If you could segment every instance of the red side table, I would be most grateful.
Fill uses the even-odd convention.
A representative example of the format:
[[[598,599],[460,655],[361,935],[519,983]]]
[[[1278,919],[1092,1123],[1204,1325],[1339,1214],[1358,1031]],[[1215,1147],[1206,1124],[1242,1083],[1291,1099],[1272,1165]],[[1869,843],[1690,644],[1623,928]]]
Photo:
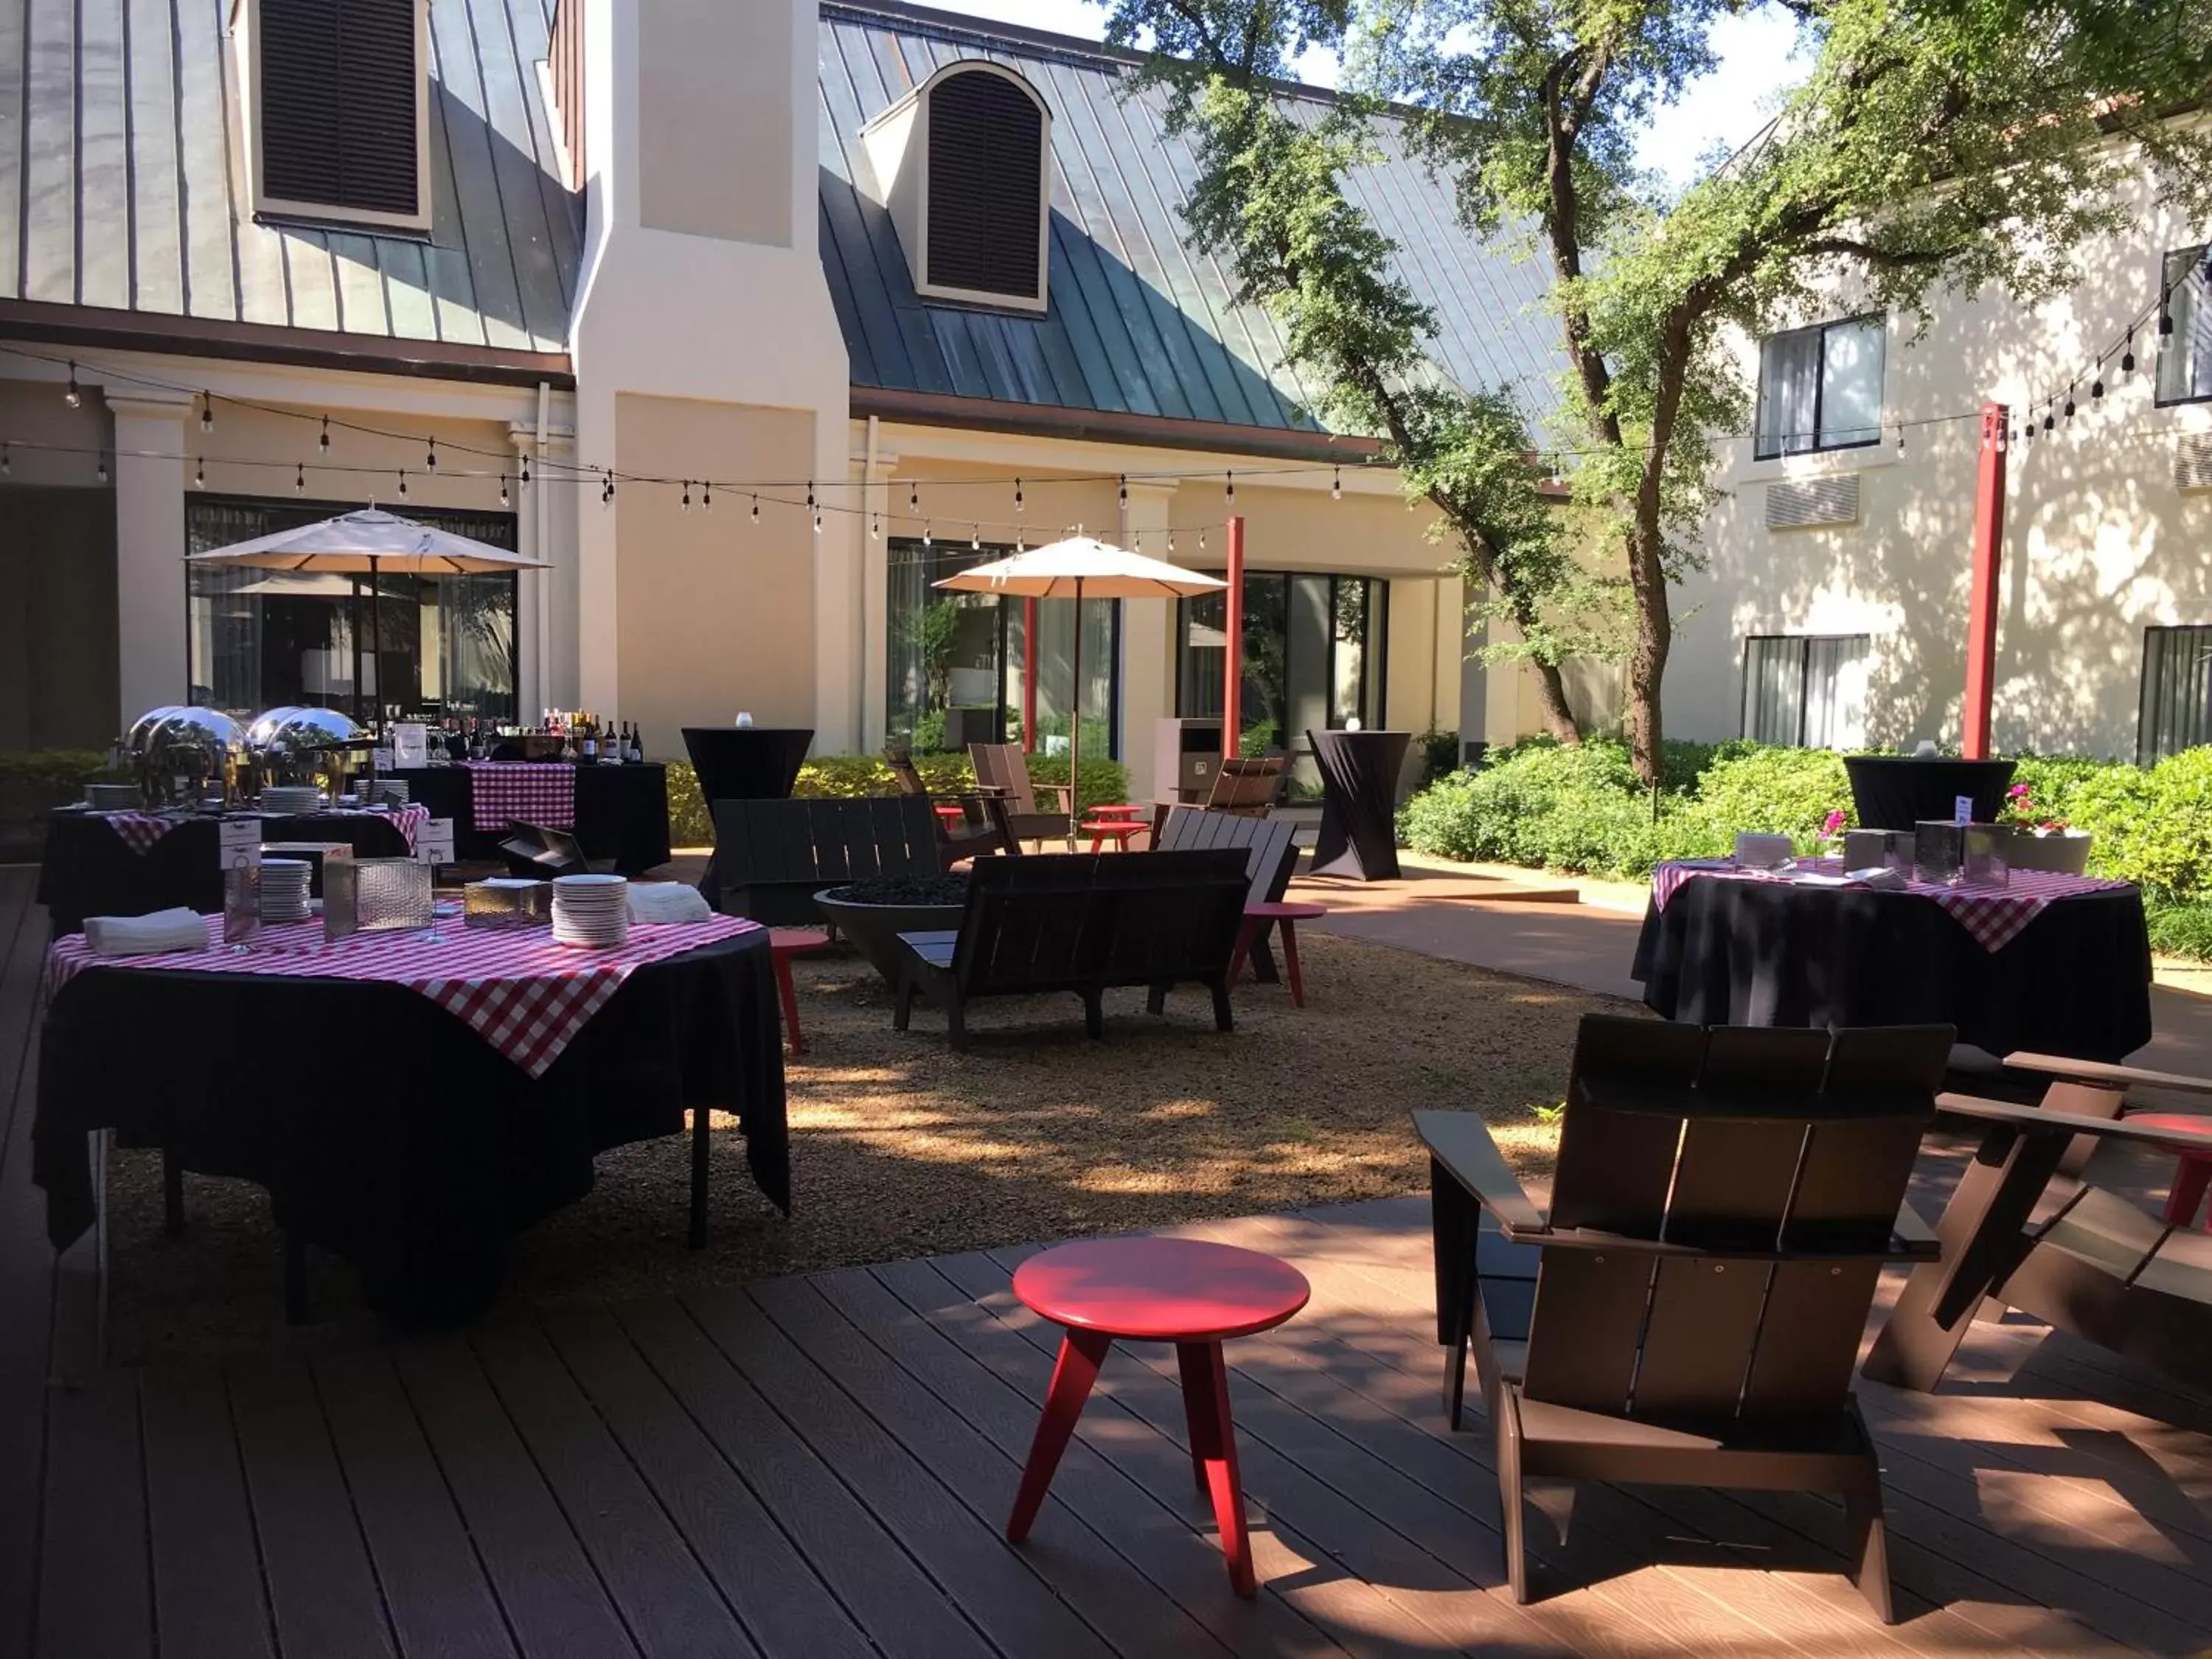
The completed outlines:
[[[1287,978],[1294,1006],[1304,1006],[1301,966],[1297,947],[1295,925],[1297,921],[1319,919],[1328,914],[1327,907],[1310,902],[1249,902],[1245,908],[1229,974],[1232,984],[1241,972],[1252,946],[1269,921],[1277,926],[1283,947]]]
[[[790,963],[793,957],[815,953],[826,948],[829,942],[825,930],[778,928],[770,930],[770,945],[774,969],[791,1054],[796,1057],[806,1052]]]
[[[1109,839],[1114,842],[1117,851],[1127,851],[1131,838],[1137,834],[1148,831],[1149,826],[1139,820],[1109,817],[1094,817],[1085,821],[1078,833],[1090,837],[1090,851],[1095,854],[1101,851],[1104,842]]]
[[[1276,1327],[1302,1310],[1311,1294],[1305,1277],[1288,1264],[1261,1253],[1216,1243],[1168,1238],[1133,1238],[1082,1242],[1051,1249],[1025,1261],[1013,1274],[1013,1291],[1033,1311],[1066,1328],[1047,1400],[1007,1526],[1008,1540],[1019,1543],[1030,1528],[1104,1357],[1115,1338],[1176,1343],[1185,1400],[1189,1445],[1200,1490],[1212,1499],[1232,1587],[1243,1598],[1255,1595],[1256,1584],[1247,1532],[1221,1342]]]
[[[2124,1121],[2131,1126],[2173,1132],[2174,1140],[2166,1148],[2176,1155],[2177,1167],[2162,1218],[2170,1226],[2185,1227],[2193,1224],[2197,1210],[2212,1183],[2212,1115],[2152,1113],[2128,1113]],[[2208,1216],[2207,1231],[2212,1232],[2212,1216]]]

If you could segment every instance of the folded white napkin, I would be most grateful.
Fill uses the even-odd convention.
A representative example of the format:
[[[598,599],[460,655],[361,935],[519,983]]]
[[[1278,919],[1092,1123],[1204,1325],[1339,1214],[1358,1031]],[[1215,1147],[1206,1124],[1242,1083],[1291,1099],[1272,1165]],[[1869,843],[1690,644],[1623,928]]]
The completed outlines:
[[[629,918],[633,923],[645,925],[702,922],[711,919],[713,913],[705,898],[694,888],[675,882],[641,884],[633,882],[628,889]]]
[[[108,957],[203,950],[209,945],[206,919],[189,908],[178,908],[139,916],[91,916],[85,919],[84,933],[94,954]]]

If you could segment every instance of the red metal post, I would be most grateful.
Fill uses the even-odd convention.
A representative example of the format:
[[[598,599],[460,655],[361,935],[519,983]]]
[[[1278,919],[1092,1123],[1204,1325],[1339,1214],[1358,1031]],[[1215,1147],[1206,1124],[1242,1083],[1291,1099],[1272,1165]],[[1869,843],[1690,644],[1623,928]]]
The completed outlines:
[[[1036,742],[1036,714],[1038,601],[1033,597],[1024,599],[1023,617],[1023,685],[1021,703],[1022,744],[1024,752],[1034,752]]]
[[[1244,568],[1243,520],[1241,515],[1231,515],[1226,525],[1227,587],[1224,594],[1224,726],[1222,754],[1226,760],[1239,757],[1241,737],[1242,605]]]
[[[2008,406],[1993,403],[1983,405],[1975,507],[1963,719],[1962,755],[1971,760],[1989,757],[2002,547],[2009,411]]]

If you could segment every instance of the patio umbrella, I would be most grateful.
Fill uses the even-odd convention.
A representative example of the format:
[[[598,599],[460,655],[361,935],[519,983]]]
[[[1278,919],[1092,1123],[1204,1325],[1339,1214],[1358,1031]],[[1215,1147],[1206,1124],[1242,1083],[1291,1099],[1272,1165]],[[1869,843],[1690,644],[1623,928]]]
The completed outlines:
[[[1224,589],[1224,581],[1081,535],[974,567],[934,583],[938,588],[1042,599],[1071,598],[1078,601],[1073,652],[1073,694],[1071,698],[1070,804],[1074,823],[1081,820],[1076,796],[1079,763],[1083,631],[1079,604],[1085,598],[1121,599],[1185,598]]]
[[[551,568],[545,562],[370,507],[188,556],[187,562],[368,577],[374,592],[381,573],[427,575],[501,573]],[[361,595],[357,580],[353,586],[356,714],[362,703]]]

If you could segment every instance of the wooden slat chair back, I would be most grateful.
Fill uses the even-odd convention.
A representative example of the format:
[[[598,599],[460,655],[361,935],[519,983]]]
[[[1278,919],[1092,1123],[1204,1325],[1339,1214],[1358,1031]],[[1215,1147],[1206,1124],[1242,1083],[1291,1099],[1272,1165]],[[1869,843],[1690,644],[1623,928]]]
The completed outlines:
[[[1209,810],[1249,815],[1264,815],[1279,799],[1288,757],[1283,754],[1260,757],[1226,758],[1220,762],[1210,783],[1204,806]]]
[[[1071,793],[1066,786],[1048,786],[1051,804],[1040,804],[1037,787],[1031,781],[1024,753],[1017,744],[970,744],[969,752],[979,789],[1000,793],[1006,799],[1008,818],[1019,840],[1065,839],[1073,848],[1073,823]]]
[[[815,926],[823,920],[811,896],[823,887],[876,878],[936,874],[941,868],[935,814],[925,798],[901,796],[835,799],[744,799],[714,803],[717,839],[718,909],[774,926]]]
[[[996,850],[1018,851],[1019,847],[1010,833],[1003,802],[975,792],[943,795],[931,793],[915,764],[909,750],[903,744],[886,744],[883,757],[902,796],[929,800],[939,844],[940,864],[947,867],[957,860]],[[951,826],[935,811],[939,801],[959,805],[963,819],[958,826]]]
[[[957,934],[903,934],[910,960],[902,977],[895,1025],[907,1030],[913,998],[920,991],[945,1011],[954,1048],[965,1048],[964,1006],[980,998],[1062,992],[1082,997],[1090,1035],[1103,1036],[1102,993],[1115,987],[1199,981],[1214,992],[1217,1027],[1231,1029],[1226,977],[1247,884],[1242,853],[1226,848],[1176,853],[1077,854],[979,860],[970,872],[968,902]]]
[[[1261,817],[1215,810],[1179,806],[1171,808],[1154,844],[1159,851],[1224,848],[1243,848],[1247,854],[1247,905],[1281,902],[1295,872],[1298,848],[1295,841],[1296,823],[1286,818]],[[1255,976],[1263,983],[1278,983],[1280,976],[1271,947],[1273,923],[1268,922],[1256,933],[1249,952]],[[1161,1012],[1163,994],[1155,997],[1152,1012]]]
[[[1693,1026],[1589,1014],[1577,1030],[1548,1218],[1530,1206],[1480,1128],[1463,1114],[1416,1114],[1431,1150],[1436,1205],[1440,1334],[1454,1350],[1448,1389],[1455,1427],[1469,1346],[1498,1447],[1510,1578],[1524,1600],[1520,1484],[1533,1476],[1818,1491],[1842,1495],[1851,1529],[1854,1577],[1886,1622],[1890,1615],[1877,1459],[1850,1391],[1859,1342],[1882,1267],[1933,1256],[1934,1237],[1905,1205],[1905,1194],[1954,1037],[1948,1026],[1829,1031]],[[1494,1234],[1478,1228],[1475,1204],[1495,1218]]]

